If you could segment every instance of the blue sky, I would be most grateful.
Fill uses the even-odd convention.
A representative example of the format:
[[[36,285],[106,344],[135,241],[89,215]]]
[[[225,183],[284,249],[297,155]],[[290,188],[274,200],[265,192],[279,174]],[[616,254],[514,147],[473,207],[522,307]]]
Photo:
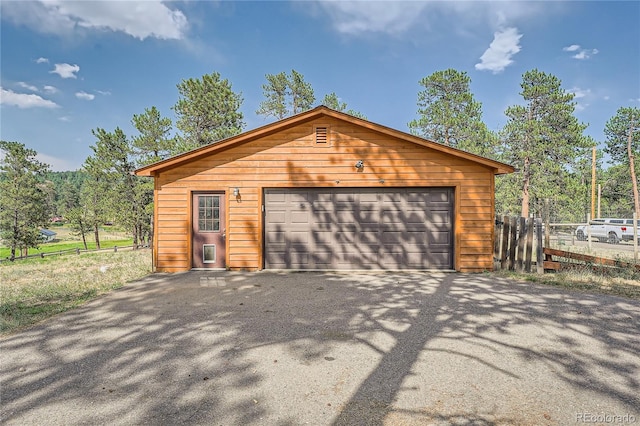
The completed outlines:
[[[318,104],[327,93],[334,92],[351,108],[363,113],[372,121],[407,132],[407,123],[416,117],[418,81],[436,71],[452,68],[469,73],[473,94],[483,105],[483,119],[494,131],[504,126],[506,107],[523,102],[519,93],[523,73],[534,68],[559,76],[564,89],[576,94],[576,116],[589,126],[586,132],[602,144],[604,123],[622,106],[640,106],[640,2],[579,1],[559,2],[457,2],[409,1],[357,2],[328,1],[262,2],[58,1],[35,2],[4,0],[0,3],[1,23],[0,138],[24,143],[56,170],[74,170],[80,168],[95,141],[90,130],[100,127],[110,131],[119,126],[130,136],[136,135],[130,119],[153,105],[175,122],[172,107],[178,99],[176,85],[182,80],[218,71],[245,98],[242,107],[248,130],[272,121],[255,113],[261,101],[265,75],[296,69],[313,86]]]

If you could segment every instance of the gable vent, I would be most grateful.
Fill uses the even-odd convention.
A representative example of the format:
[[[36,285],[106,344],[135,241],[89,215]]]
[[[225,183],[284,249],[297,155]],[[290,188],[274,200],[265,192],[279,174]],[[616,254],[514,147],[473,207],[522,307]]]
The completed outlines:
[[[326,127],[316,127],[315,130],[315,140],[317,144],[326,144],[328,141],[328,128]]]

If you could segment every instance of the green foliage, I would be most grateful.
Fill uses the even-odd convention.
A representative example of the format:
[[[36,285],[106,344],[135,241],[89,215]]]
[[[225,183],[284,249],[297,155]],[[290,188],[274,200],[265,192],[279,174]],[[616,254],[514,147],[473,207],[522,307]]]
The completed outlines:
[[[173,108],[177,116],[177,127],[182,133],[187,146],[193,146],[197,147],[207,145],[240,133],[244,127],[243,115],[239,110],[243,100],[241,94],[237,94],[232,90],[231,83],[226,79],[222,79],[219,73],[215,72],[211,74],[204,74],[201,79],[187,79],[178,84],[179,99]]]
[[[583,155],[593,142],[582,135],[586,125],[579,123],[573,114],[575,109],[574,95],[561,89],[561,82],[557,77],[534,69],[524,73],[521,94],[527,105],[510,106],[506,111],[508,121],[503,130],[503,160],[515,166],[516,173],[503,177],[502,189],[511,186],[520,190],[520,215],[528,217],[530,207],[538,208],[537,200],[555,196],[560,188],[566,188],[568,173],[578,158]],[[505,208],[510,211],[518,210],[514,204]],[[505,192],[512,194],[513,188]]]
[[[134,149],[121,129],[117,127],[114,132],[108,132],[99,128],[92,132],[97,139],[96,143],[92,148],[94,155],[86,160],[85,167],[91,178],[87,183],[82,209],[74,218],[74,226],[81,232],[85,224],[90,224],[94,230],[97,245],[99,246],[98,227],[107,220],[113,220],[132,232],[134,244],[138,244],[143,236],[149,233],[150,215],[147,205],[152,202],[153,192],[152,182],[134,176],[135,164],[133,157]]]
[[[87,177],[85,173],[81,169],[76,171],[48,171],[45,175],[45,179],[52,182],[56,188],[66,183],[67,183],[74,187],[78,192]]]
[[[637,162],[640,151],[640,108],[634,107],[618,108],[616,115],[607,122],[604,130],[606,138],[606,146],[605,150],[616,163],[625,164],[629,164],[629,156],[628,147]],[[629,135],[630,131],[632,136],[629,141]]]
[[[348,105],[344,102],[341,102],[335,92],[329,93],[331,94],[326,94],[321,104],[337,111],[344,111]]]
[[[293,69],[289,78],[289,86],[290,90],[292,114],[296,114],[311,109],[315,100],[314,91],[310,84],[304,81],[304,76]]]
[[[78,205],[72,209],[68,210],[65,217],[68,222],[73,234],[82,238],[84,250],[88,248],[86,236],[92,229],[89,217],[89,210],[86,204],[81,206],[78,199]]]
[[[271,115],[279,119],[283,118],[290,114],[287,105],[287,101],[289,81],[285,71],[278,74],[266,74],[267,83],[262,86],[263,88],[265,100],[261,103],[259,108],[255,113],[268,116]]]
[[[260,115],[269,116],[273,116],[280,119],[311,109],[315,99],[314,91],[310,83],[304,82],[304,76],[293,69],[289,75],[284,72],[277,74],[266,74],[267,83],[262,86],[265,99],[260,105],[256,113]]]
[[[36,151],[26,148],[24,144],[14,142],[0,141],[0,149],[2,156],[0,163],[0,235],[5,245],[11,248],[11,258],[15,257],[17,249],[21,249],[38,246],[40,235],[39,229],[48,223],[49,213],[48,197],[50,187],[44,184],[44,175],[49,166],[36,160]]]
[[[632,189],[635,210],[640,216],[640,197],[638,187],[638,181],[636,170],[640,162],[640,108],[634,108],[629,107],[618,109],[616,116],[612,117],[605,125],[606,145],[605,151],[609,153],[614,161],[626,165],[630,178]]]
[[[150,109],[146,108],[144,113],[139,115],[133,114],[132,123],[138,131],[139,135],[133,138],[131,142],[133,148],[133,152],[137,157],[137,165],[142,166],[157,162],[168,157],[175,148],[176,142],[170,135],[172,127],[171,119],[161,117],[160,113],[154,105]]]
[[[418,110],[419,118],[411,121],[408,125],[412,133],[453,147],[484,156],[493,156],[497,139],[495,135],[487,129],[481,118],[481,104],[475,100],[470,88],[471,80],[467,73],[451,69],[433,73],[418,82],[425,88],[418,93]]]
[[[45,177],[46,181],[51,182],[54,190],[54,198],[52,214],[60,216],[66,216],[69,211],[79,205],[80,190],[87,176],[82,170],[76,171],[52,172],[46,172]]]
[[[367,118],[365,115],[357,111],[350,109],[347,110],[347,105],[345,102],[341,102],[335,92],[325,95],[325,96],[321,104],[337,111],[344,112],[347,114],[366,120]]]
[[[599,180],[602,184],[601,210],[605,213],[601,216],[608,217],[619,217],[632,218],[634,207],[632,182],[629,178],[629,169],[628,164],[623,163],[612,166],[600,172]]]

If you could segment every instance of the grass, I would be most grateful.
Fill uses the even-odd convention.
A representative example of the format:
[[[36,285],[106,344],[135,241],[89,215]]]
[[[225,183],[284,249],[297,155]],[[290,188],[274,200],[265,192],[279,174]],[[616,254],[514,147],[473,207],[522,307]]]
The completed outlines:
[[[52,253],[77,249],[84,250],[84,246],[82,242],[64,241],[59,242],[43,243],[37,248],[33,248],[29,249],[28,254],[31,255],[43,253]],[[124,239],[122,240],[109,240],[101,241],[101,248],[103,249],[107,248],[132,246],[134,240],[130,239]],[[0,259],[9,258],[11,253],[9,248],[0,247]],[[87,246],[88,250],[95,250],[96,246],[95,242],[87,242]],[[19,257],[19,251],[16,251],[16,257]]]
[[[31,255],[43,253],[52,253],[61,251],[78,249],[83,250],[85,249],[80,237],[76,235],[66,226],[52,226],[51,229],[57,233],[56,238],[53,242],[44,243],[40,244],[38,248],[30,248],[28,252]],[[126,233],[112,227],[105,227],[100,229],[100,236],[101,248],[108,248],[130,246],[133,244],[133,239],[128,237]],[[92,251],[96,249],[93,233],[86,235],[88,249]],[[10,257],[10,248],[6,247],[0,246],[0,259],[5,259]],[[21,255],[17,251],[16,256]]]
[[[522,281],[526,281],[574,290],[618,296],[640,300],[640,272],[629,268],[603,268],[595,269],[591,266],[577,264],[557,273],[531,274],[509,271],[497,271],[496,275]]]
[[[65,311],[71,309],[112,290],[121,287],[127,282],[143,277],[151,272],[151,251],[147,249],[132,251],[82,253],[78,255],[56,256],[23,260],[19,262],[0,264],[0,333],[5,334],[13,332]]]

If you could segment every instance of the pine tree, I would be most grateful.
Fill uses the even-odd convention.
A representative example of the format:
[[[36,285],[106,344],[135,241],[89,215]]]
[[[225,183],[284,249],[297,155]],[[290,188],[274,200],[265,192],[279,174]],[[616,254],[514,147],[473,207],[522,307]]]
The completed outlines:
[[[638,180],[635,169],[637,165],[640,152],[640,108],[634,108],[628,107],[618,109],[616,116],[612,117],[605,125],[606,145],[606,152],[610,154],[612,159],[618,163],[626,165],[629,171],[633,193],[634,207],[636,213],[640,218],[640,200],[638,186]]]
[[[481,118],[482,114],[481,105],[474,97],[470,89],[471,80],[467,73],[451,69],[438,71],[423,79],[418,83],[425,88],[418,93],[418,112],[419,118],[412,121],[407,125],[412,133],[443,144],[484,156],[494,156],[494,148],[497,142],[496,135],[489,131]]]
[[[269,116],[273,116],[280,119],[311,109],[315,100],[315,96],[311,84],[306,82],[302,74],[294,70],[288,75],[284,72],[277,74],[266,74],[267,83],[262,86],[265,99],[260,105],[256,113],[260,115]]]
[[[359,112],[352,109],[347,109],[347,103],[340,101],[339,97],[333,92],[324,96],[324,100],[323,98],[322,104],[330,108],[356,117],[361,118],[366,120],[367,118],[365,115]]]
[[[286,118],[290,113],[287,107],[287,101],[289,82],[288,76],[283,72],[276,74],[266,74],[267,84],[262,85],[265,99],[261,104],[259,108],[256,112],[257,114],[266,116],[271,115],[279,119]]]
[[[176,127],[182,132],[182,148],[194,148],[210,144],[241,133],[245,125],[242,114],[239,110],[243,100],[241,95],[233,92],[231,84],[227,79],[222,79],[219,73],[215,72],[211,74],[204,74],[201,79],[186,79],[177,85],[180,97],[173,108],[177,115]]]
[[[38,246],[40,238],[40,228],[46,226],[49,216],[50,207],[47,202],[48,196],[44,183],[44,175],[48,170],[49,165],[39,162],[36,158],[37,152],[31,149],[26,148],[24,144],[14,142],[0,141],[0,150],[3,154],[0,163],[0,235],[5,244],[9,246],[11,253],[11,260],[15,259],[16,251]]]
[[[307,110],[311,109],[315,100],[314,92],[311,84],[304,81],[304,76],[293,69],[289,78],[289,84],[291,100],[291,110],[293,115],[300,113]]]
[[[132,232],[134,246],[138,245],[148,231],[150,220],[148,211],[146,207],[152,201],[152,193],[149,182],[132,175],[135,168],[133,157],[133,148],[121,128],[116,128],[114,132],[108,132],[103,129],[99,128],[92,131],[97,140],[96,144],[91,147],[95,154],[88,159],[86,164],[90,166],[88,170],[96,179],[96,184],[106,193],[106,198],[97,200],[98,204],[102,204],[102,212],[112,218],[119,224]],[[100,216],[90,214],[89,217]],[[97,226],[94,220],[93,225]],[[108,186],[103,186],[106,182]]]
[[[574,115],[575,105],[573,101],[574,95],[561,89],[561,82],[557,77],[534,69],[523,74],[522,93],[526,105],[511,106],[505,111],[508,121],[503,130],[504,160],[515,166],[518,172],[503,179],[519,188],[521,204],[520,215],[528,217],[532,201],[556,194],[559,188],[565,187],[567,171],[580,156],[585,154],[590,142],[582,133],[587,126],[579,122]]]
[[[172,126],[171,119],[161,117],[160,113],[156,107],[152,106],[153,107],[145,109],[144,113],[139,115],[133,114],[132,123],[139,133],[139,135],[133,138],[131,142],[133,149],[133,153],[137,158],[137,162],[139,166],[150,164],[167,158],[171,153],[175,146],[175,139],[170,137]]]

